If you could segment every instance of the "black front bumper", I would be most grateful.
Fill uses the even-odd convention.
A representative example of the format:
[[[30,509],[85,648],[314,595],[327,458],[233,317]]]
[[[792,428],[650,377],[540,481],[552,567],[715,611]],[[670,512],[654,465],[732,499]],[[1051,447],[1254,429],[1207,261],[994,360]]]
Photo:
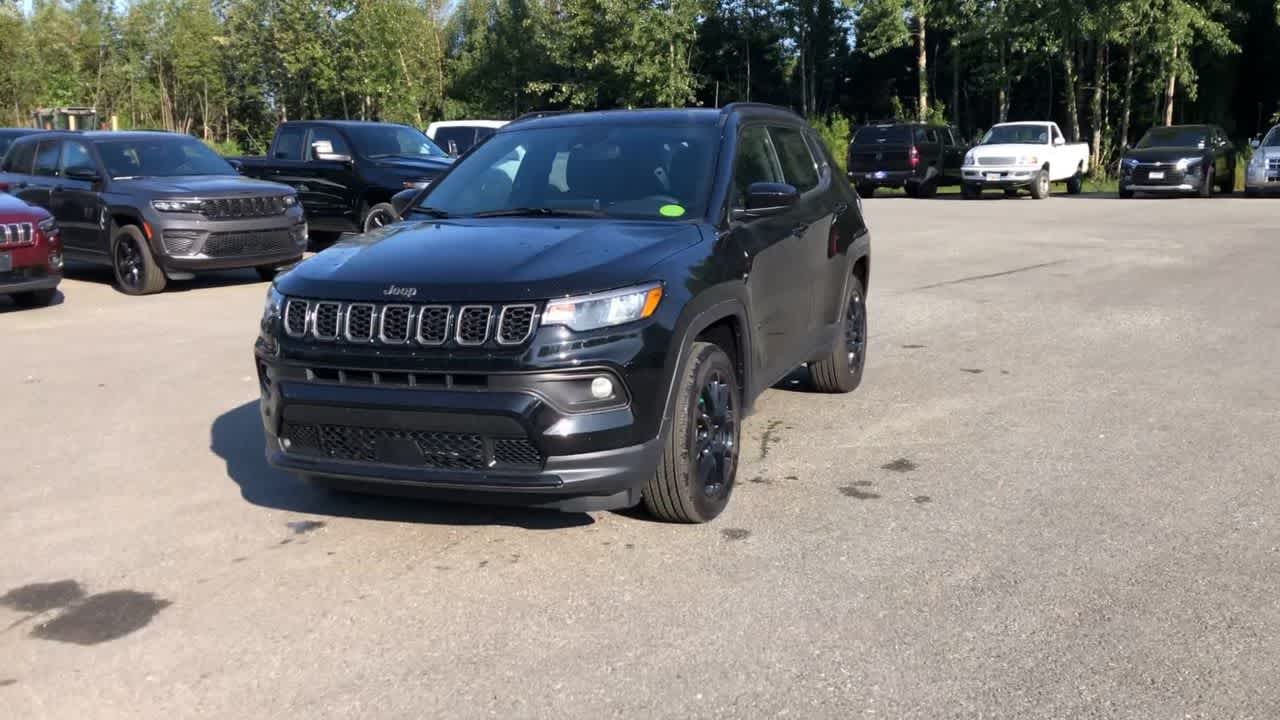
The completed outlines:
[[[56,288],[63,278],[61,274],[50,274],[41,270],[37,271],[30,269],[20,269],[5,273],[0,273],[0,295],[8,295],[52,289]]]
[[[639,430],[631,404],[593,412],[566,412],[541,390],[540,381],[555,373],[529,371],[482,376],[466,375],[433,388],[383,384],[370,373],[352,371],[336,381],[331,377],[321,378],[309,367],[269,356],[260,350],[257,355],[267,459],[272,465],[305,476],[358,489],[580,511],[627,507],[639,501],[641,485],[654,473],[661,451],[660,441]],[[586,376],[611,369],[574,369],[573,373]]]
[[[897,170],[887,171],[865,170],[852,170],[848,172],[849,182],[858,186],[869,187],[885,187],[902,188],[909,182],[915,182],[919,180],[915,170]]]

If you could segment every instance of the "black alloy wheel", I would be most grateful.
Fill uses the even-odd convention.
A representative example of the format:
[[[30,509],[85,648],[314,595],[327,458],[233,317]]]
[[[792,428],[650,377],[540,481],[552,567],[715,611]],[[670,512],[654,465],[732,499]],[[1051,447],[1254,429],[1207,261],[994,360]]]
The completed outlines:
[[[367,233],[381,228],[396,222],[399,218],[393,206],[388,203],[380,203],[371,207],[366,214],[363,226],[363,231]]]
[[[866,323],[865,306],[860,287],[855,287],[847,304],[844,326],[845,347],[847,355],[847,364],[851,372],[860,374],[864,363],[867,324]]]
[[[123,288],[127,291],[135,291],[141,287],[143,276],[145,271],[140,251],[136,243],[130,238],[125,238],[116,244],[114,259],[117,275]]]
[[[111,262],[118,289],[128,295],[144,295],[160,292],[166,287],[167,279],[164,272],[156,262],[141,230],[132,224],[116,229],[111,241]]]
[[[846,302],[843,308],[842,328],[831,351],[809,364],[809,372],[812,385],[817,391],[827,393],[849,393],[860,385],[867,356],[867,318],[865,292],[861,281],[855,276],[849,278],[849,288]]]
[[[734,399],[737,391],[731,387],[734,381],[716,368],[707,376],[698,396],[694,421],[693,455],[694,472],[703,493],[709,499],[715,500],[725,495],[732,484],[737,457],[737,410]]]

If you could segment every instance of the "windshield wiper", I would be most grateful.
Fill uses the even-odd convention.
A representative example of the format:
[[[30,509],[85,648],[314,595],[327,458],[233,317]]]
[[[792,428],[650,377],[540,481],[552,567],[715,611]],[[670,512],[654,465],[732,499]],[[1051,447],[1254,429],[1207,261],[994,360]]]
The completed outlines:
[[[410,209],[410,213],[417,213],[436,218],[447,218],[451,215],[446,211],[435,208],[429,207],[416,206]]]
[[[520,207],[472,213],[471,217],[478,218],[503,217],[586,217],[593,218],[606,216],[604,212],[597,210],[538,207]]]

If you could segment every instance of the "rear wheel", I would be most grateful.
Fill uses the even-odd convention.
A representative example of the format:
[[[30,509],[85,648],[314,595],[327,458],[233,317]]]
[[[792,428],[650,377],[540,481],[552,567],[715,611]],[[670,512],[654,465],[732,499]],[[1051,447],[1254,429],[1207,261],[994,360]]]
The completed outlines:
[[[1134,191],[1130,189],[1123,186],[1120,186],[1118,190],[1118,197],[1121,199],[1132,199],[1134,196]]]
[[[919,185],[917,191],[917,196],[921,198],[931,198],[935,196],[938,188],[938,182],[936,178],[922,181]]]
[[[980,197],[981,191],[977,185],[972,183],[962,183],[961,188],[961,195],[963,199],[976,199]]]
[[[141,230],[134,225],[127,225],[117,229],[112,238],[111,247],[112,265],[116,280],[116,285],[119,290],[130,295],[143,295],[161,292],[166,287],[167,279],[163,271],[158,265]]]
[[[917,183],[909,182],[904,184],[904,190],[907,196],[914,198],[919,197],[919,186]]]
[[[1235,171],[1233,166],[1230,171],[1226,179],[1220,184],[1219,188],[1222,193],[1228,195],[1232,194],[1235,189]]]
[[[661,520],[672,522],[698,523],[710,521],[720,514],[727,505],[736,478],[739,438],[739,391],[733,363],[723,350],[711,343],[695,342],[679,381],[676,411],[664,443],[660,464],[644,487],[643,500],[648,511]]]
[[[14,302],[20,307],[27,308],[44,307],[50,305],[56,297],[56,289],[45,289],[18,293],[12,296]]]
[[[1256,188],[1245,188],[1245,196],[1249,198],[1255,198],[1260,197],[1260,191]]]
[[[1050,183],[1048,173],[1041,169],[1031,183],[1030,189],[1032,197],[1038,200],[1047,198],[1050,194]]]
[[[379,203],[370,207],[366,212],[362,225],[363,231],[367,233],[398,221],[399,217],[394,208],[390,203]]]
[[[1018,188],[1014,187],[1007,187],[1003,189],[1003,193],[1006,198],[1016,198],[1019,196],[1019,192]]]
[[[873,197],[877,188],[872,185],[867,185],[861,184],[856,187],[857,194],[864,199],[868,199]]]
[[[1066,190],[1069,195],[1076,195],[1081,194],[1083,187],[1083,174],[1078,170],[1077,173],[1067,180],[1066,185]]]
[[[848,393],[857,388],[860,383],[865,362],[867,327],[864,291],[860,279],[851,276],[849,293],[844,308],[842,333],[838,336],[830,353],[810,365],[811,382],[818,391],[828,393]]]

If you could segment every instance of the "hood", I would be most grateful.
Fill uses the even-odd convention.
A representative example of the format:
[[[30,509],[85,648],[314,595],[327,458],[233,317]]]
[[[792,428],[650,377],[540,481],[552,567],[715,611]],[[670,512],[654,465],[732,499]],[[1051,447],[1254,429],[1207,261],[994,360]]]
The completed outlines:
[[[287,295],[340,300],[386,301],[384,293],[391,285],[415,290],[414,302],[501,302],[530,299],[544,299],[611,289],[656,279],[645,274],[659,261],[701,240],[698,228],[686,223],[577,219],[519,219],[432,220],[395,224],[375,232],[352,237],[300,263],[277,280],[278,288]]]
[[[373,162],[378,167],[404,174],[407,177],[416,177],[426,175],[434,176],[447,170],[453,163],[453,158],[442,157],[438,158],[414,158],[398,157],[379,158]]]
[[[1130,149],[1125,154],[1125,159],[1134,159],[1144,163],[1162,163],[1175,164],[1182,159],[1202,159],[1206,154],[1206,150],[1193,146],[1188,147],[1167,147],[1136,149]]]
[[[287,185],[235,175],[202,175],[200,176],[148,177],[112,181],[112,188],[116,191],[146,193],[157,195],[177,195],[203,198],[290,194],[294,191]]]
[[[1257,157],[1260,156],[1267,159],[1271,159],[1280,158],[1280,146],[1265,146],[1254,149],[1253,157]]]
[[[5,221],[19,221],[26,222],[37,221],[48,216],[48,212],[42,208],[31,205],[21,199],[0,191],[0,216],[4,216]]]

